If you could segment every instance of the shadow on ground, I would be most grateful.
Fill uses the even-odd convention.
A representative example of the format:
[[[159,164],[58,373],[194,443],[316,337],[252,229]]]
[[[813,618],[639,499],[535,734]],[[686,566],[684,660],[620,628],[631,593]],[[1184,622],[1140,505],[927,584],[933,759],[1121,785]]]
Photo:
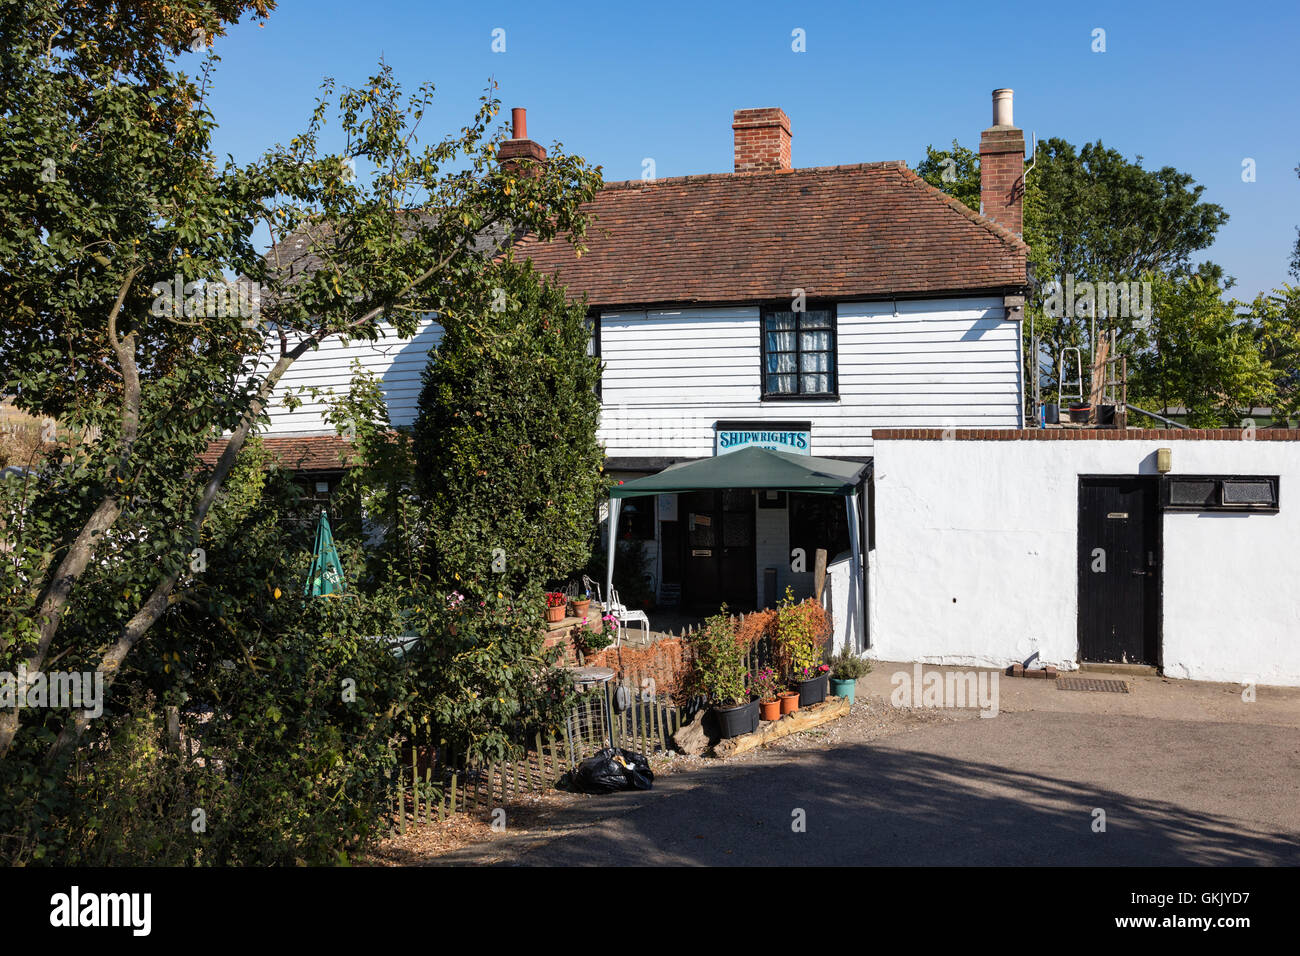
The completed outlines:
[[[1182,739],[1176,747],[1150,737],[1112,746],[1105,738],[1081,745],[1072,756],[1063,740],[1054,751],[1073,772],[1015,768],[1017,753],[1001,761],[1002,738],[1021,739],[1041,729],[1010,716],[974,750],[993,750],[998,759],[965,759],[910,747],[929,733],[904,734],[875,743],[848,745],[751,767],[724,767],[663,778],[655,792],[598,798],[563,813],[566,833],[556,839],[495,848],[491,860],[522,865],[1214,865],[1300,864],[1300,842],[1295,831],[1252,823],[1260,807],[1292,806],[1295,785],[1284,782],[1295,771],[1289,747],[1243,758],[1266,765],[1285,753],[1279,785],[1223,777],[1224,770],[1196,762],[1208,758],[1204,740]],[[1171,733],[1185,725],[1107,718],[1086,727],[1051,718],[1049,737],[1093,733],[1103,724],[1128,735],[1161,723],[1160,733]],[[944,737],[938,749],[977,740],[994,721],[966,721],[965,737]],[[1124,792],[1076,779],[1095,763],[1099,780],[1122,776]],[[1167,800],[1138,795],[1172,769],[1186,773],[1158,789]],[[1106,811],[1106,832],[1093,832],[1095,807]],[[1213,742],[1209,752],[1231,761],[1242,756],[1222,753],[1227,741]],[[472,851],[443,858],[440,863],[476,862]],[[1126,774],[1099,765],[1107,758],[1125,760]],[[1206,772],[1217,776],[1202,792],[1194,784]],[[1150,749],[1151,765],[1132,764],[1126,746],[1135,760]],[[805,833],[791,829],[799,810],[804,814]],[[1022,765],[1042,761],[1041,745]]]

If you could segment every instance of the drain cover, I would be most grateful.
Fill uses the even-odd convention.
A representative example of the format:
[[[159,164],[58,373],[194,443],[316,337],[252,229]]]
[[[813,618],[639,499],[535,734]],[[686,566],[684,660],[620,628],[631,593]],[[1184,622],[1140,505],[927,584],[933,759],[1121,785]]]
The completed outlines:
[[[1129,693],[1126,682],[1119,680],[1109,680],[1086,678],[1058,677],[1056,681],[1057,689],[1069,691],[1085,691],[1123,693]]]

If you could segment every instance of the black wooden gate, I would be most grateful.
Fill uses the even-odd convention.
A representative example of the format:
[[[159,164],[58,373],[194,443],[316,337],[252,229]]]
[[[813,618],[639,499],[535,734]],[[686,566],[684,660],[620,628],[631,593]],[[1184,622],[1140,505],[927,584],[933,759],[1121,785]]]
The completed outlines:
[[[1157,479],[1141,477],[1080,478],[1078,536],[1078,637],[1080,660],[1091,662],[1114,662],[1154,665],[1159,663],[1161,568],[1161,545]]]

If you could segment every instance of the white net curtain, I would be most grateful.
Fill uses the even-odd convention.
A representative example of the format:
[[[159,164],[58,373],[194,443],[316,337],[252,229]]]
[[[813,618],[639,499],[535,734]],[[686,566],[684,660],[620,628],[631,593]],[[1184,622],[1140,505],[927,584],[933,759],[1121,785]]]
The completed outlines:
[[[765,343],[767,378],[767,393],[772,394],[825,394],[834,392],[833,369],[833,327],[830,312],[824,309],[802,312],[787,311],[767,313],[765,322]]]

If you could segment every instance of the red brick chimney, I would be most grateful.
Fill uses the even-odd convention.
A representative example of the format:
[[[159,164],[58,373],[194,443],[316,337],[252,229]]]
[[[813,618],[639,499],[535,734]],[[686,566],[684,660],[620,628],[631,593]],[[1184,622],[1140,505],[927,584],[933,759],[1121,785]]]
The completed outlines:
[[[789,119],[781,108],[738,109],[733,115],[734,147],[734,169],[735,173],[791,170],[791,136]]]
[[[521,165],[520,161],[525,160],[541,163],[546,161],[547,153],[544,147],[527,137],[526,118],[526,108],[512,108],[512,137],[500,146],[498,152],[498,161],[504,165],[511,164],[517,167]]]
[[[1025,139],[1022,130],[1013,126],[1012,98],[1014,92],[1010,89],[993,90],[993,125],[982,132],[980,148],[981,190],[981,213],[1017,235],[1022,234],[1023,212]]]

